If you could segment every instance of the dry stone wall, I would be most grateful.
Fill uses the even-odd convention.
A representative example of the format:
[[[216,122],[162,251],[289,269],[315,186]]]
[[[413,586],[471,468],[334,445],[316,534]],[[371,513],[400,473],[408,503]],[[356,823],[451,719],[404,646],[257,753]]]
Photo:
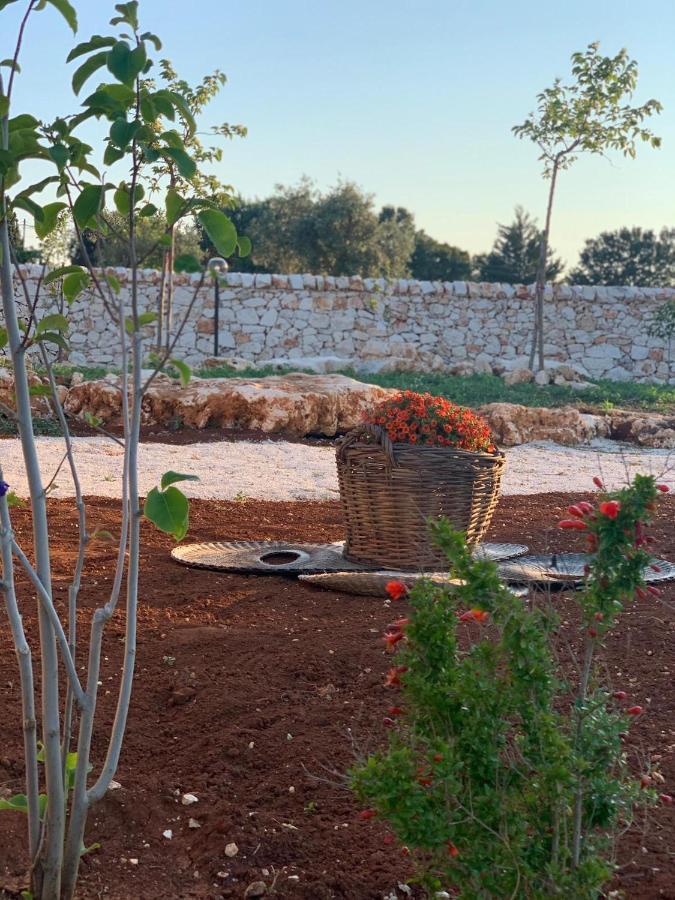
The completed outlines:
[[[220,288],[220,354],[240,357],[256,365],[275,360],[302,360],[331,357],[333,368],[345,365],[376,370],[396,367],[441,370],[486,371],[518,368],[526,362],[533,318],[533,287],[461,282],[430,282],[314,276],[229,273]],[[567,363],[583,375],[623,380],[664,381],[667,375],[665,342],[647,335],[649,321],[660,304],[675,297],[675,290],[625,287],[576,287],[557,285],[546,290],[546,356],[554,364]],[[173,320],[178,323],[193,303],[175,354],[194,366],[213,356],[214,288],[205,283],[192,304],[198,278],[181,274],[176,279]],[[114,327],[103,314],[100,299],[85,294],[70,307],[72,363],[114,365],[117,360]],[[141,310],[153,311],[157,302],[159,275],[155,270],[143,270],[140,280]],[[34,291],[40,274],[38,266],[23,267],[29,294]],[[128,291],[128,270],[114,269],[124,291]],[[155,325],[146,328],[150,349]],[[17,298],[24,296],[17,282]]]

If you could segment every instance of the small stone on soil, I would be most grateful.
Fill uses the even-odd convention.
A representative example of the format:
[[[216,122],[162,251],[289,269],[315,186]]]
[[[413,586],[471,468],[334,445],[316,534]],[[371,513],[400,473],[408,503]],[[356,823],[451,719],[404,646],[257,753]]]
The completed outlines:
[[[225,851],[225,855],[230,858],[231,858],[237,855],[239,851],[237,844],[233,842],[226,844]]]

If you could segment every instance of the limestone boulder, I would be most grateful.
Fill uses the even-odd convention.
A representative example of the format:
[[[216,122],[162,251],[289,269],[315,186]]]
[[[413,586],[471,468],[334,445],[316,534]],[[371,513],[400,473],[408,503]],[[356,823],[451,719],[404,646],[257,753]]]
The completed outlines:
[[[503,380],[506,385],[513,385],[531,383],[533,382],[535,377],[533,371],[528,368],[517,368],[515,369],[505,371],[502,376]]]
[[[493,432],[498,445],[506,447],[519,445],[533,441],[549,440],[559,444],[570,446],[588,443],[595,438],[608,436],[609,428],[604,417],[581,414],[578,410],[572,407],[554,408],[528,407],[522,405],[505,403],[493,403],[481,407],[478,411],[487,421]]]
[[[184,426],[199,429],[214,427],[282,433],[298,437],[310,434],[330,436],[349,430],[361,422],[365,412],[395,391],[361,383],[347,376],[292,374],[254,379],[233,378],[192,380],[185,388],[175,381],[154,382],[143,397],[143,424],[160,425],[180,421]],[[68,394],[65,407],[70,414],[81,416],[88,411],[106,423],[116,423],[120,421],[122,396],[120,386],[103,381],[93,381],[74,387]]]
[[[612,439],[623,441],[648,448],[659,449],[668,449],[675,448],[675,416],[662,415],[643,412],[617,412],[608,417],[609,434]]]
[[[277,357],[267,360],[261,361],[260,366],[271,367],[282,369],[289,369],[297,371],[309,371],[318,374],[328,374],[354,367],[354,360],[335,356],[326,356],[324,357],[303,357],[291,358]]]
[[[8,368],[0,367],[0,404],[13,410],[15,409],[15,384],[13,372]],[[52,414],[49,397],[43,395],[31,396],[31,407],[34,415],[40,417],[47,417]],[[28,375],[29,387],[44,390],[49,384],[48,378],[42,378],[29,370]]]

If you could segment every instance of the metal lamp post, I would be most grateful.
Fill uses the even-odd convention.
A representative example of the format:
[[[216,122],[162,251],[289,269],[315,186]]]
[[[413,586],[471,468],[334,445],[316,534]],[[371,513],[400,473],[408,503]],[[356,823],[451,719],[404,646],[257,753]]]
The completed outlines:
[[[228,262],[223,257],[212,257],[208,263],[208,268],[214,279],[214,357],[219,357],[219,318],[220,296],[219,288],[220,286],[220,277],[228,272]]]

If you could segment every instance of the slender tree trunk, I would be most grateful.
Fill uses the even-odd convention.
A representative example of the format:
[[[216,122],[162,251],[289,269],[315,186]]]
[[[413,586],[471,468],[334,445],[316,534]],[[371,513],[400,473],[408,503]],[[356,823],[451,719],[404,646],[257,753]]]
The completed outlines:
[[[166,311],[166,304],[165,299],[166,295],[167,275],[167,264],[168,254],[165,250],[162,256],[162,268],[158,300],[157,311],[156,353],[160,354],[164,346],[163,334]]]
[[[549,190],[544,230],[542,236],[535,288],[535,310],[532,342],[529,360],[529,367],[534,369],[535,357],[537,360],[537,366],[540,371],[545,369],[544,344],[544,297],[551,219],[559,164],[557,159],[553,165]]]
[[[170,347],[173,322],[174,277],[173,276],[175,252],[175,226],[171,226],[170,233],[170,244],[167,255],[167,313],[165,333],[165,340],[166,348]]]

